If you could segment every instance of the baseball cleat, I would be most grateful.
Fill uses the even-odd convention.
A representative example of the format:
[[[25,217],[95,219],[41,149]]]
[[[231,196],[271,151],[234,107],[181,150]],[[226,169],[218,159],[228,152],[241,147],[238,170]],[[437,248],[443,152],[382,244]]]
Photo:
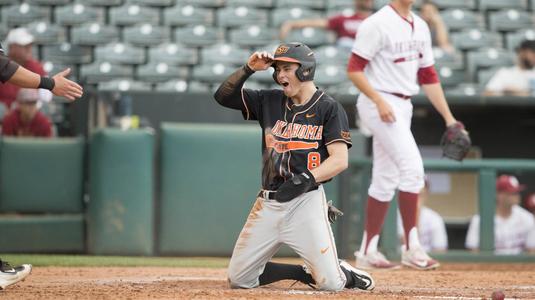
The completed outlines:
[[[25,279],[31,272],[32,268],[32,264],[24,264],[20,266],[13,267],[7,262],[0,260],[0,289],[4,289],[8,286],[16,283],[20,281]]]
[[[410,249],[408,250],[402,249],[402,258],[401,263],[406,266],[419,270],[429,270],[437,268],[440,266],[440,263],[428,256],[428,255],[422,248],[418,247],[419,248]]]
[[[339,260],[340,266],[342,268],[349,272],[353,278],[354,281],[354,285],[346,288],[354,289],[356,288],[358,289],[372,291],[375,287],[375,282],[369,273],[358,269],[352,266],[344,260]]]
[[[356,267],[360,269],[373,270],[391,270],[398,269],[402,266],[391,262],[381,253],[378,251],[365,254],[361,254],[360,252],[355,252],[356,258]]]

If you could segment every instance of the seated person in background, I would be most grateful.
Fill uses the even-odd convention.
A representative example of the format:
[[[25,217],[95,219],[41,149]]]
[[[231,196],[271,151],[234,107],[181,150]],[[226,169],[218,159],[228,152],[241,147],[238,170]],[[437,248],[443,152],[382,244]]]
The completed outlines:
[[[347,16],[340,14],[327,18],[292,20],[284,22],[281,27],[280,32],[280,39],[284,40],[293,29],[298,29],[307,27],[324,28],[335,32],[337,36],[337,46],[350,50],[353,44],[358,28],[363,20],[372,14],[373,8],[373,0],[355,0],[355,12],[352,16]]]
[[[20,65],[29,70],[42,76],[46,76],[47,75],[43,68],[42,64],[33,57],[32,49],[34,38],[32,34],[26,29],[21,27],[21,28],[12,29],[8,34],[6,38],[6,41],[8,53],[8,57]],[[11,104],[15,101],[19,88],[17,85],[7,82],[0,84],[0,101],[4,103],[7,108],[11,109]],[[48,94],[51,99],[51,94],[49,91],[43,90],[43,92]]]
[[[535,216],[535,193],[530,193],[524,200],[524,208],[529,211]]]
[[[497,179],[496,186],[496,213],[494,219],[494,228],[495,250],[495,254],[518,254],[526,250],[532,245],[527,244],[528,236],[535,228],[535,221],[533,215],[519,206],[520,200],[520,192],[524,187],[520,185],[516,177],[508,175],[502,175]],[[465,244],[468,249],[475,250],[479,249],[479,239],[480,215],[475,215],[472,219],[469,226]]]
[[[437,252],[446,251],[448,247],[448,240],[444,221],[438,213],[424,205],[427,200],[429,195],[429,181],[425,179],[425,185],[420,192],[420,195],[418,205],[418,232],[421,245],[426,252],[432,251]],[[403,228],[398,211],[397,225],[398,231],[398,236],[402,239],[402,243],[405,245]]]
[[[2,135],[5,136],[32,137],[52,137],[52,130],[51,123],[45,115],[39,111],[38,103],[41,95],[37,89],[29,89],[23,88],[19,90],[16,99],[17,107],[4,117],[2,124]]]
[[[431,1],[423,1],[423,2],[420,8],[420,15],[425,22],[427,23],[431,33],[432,43],[433,47],[437,47],[441,49],[448,54],[452,54],[456,51],[449,41],[449,36],[448,29],[443,21],[435,4]]]
[[[515,66],[506,68],[500,68],[487,84],[484,93],[487,96],[499,96],[503,95],[524,96],[529,96],[530,92],[530,81],[535,81],[535,40],[523,40],[516,49],[517,59]]]

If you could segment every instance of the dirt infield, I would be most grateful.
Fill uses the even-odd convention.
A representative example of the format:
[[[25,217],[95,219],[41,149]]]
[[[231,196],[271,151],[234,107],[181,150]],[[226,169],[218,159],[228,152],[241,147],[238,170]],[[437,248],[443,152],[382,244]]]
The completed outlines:
[[[225,278],[225,269],[191,268],[131,267],[37,267],[25,281],[0,292],[0,298],[5,299],[192,299],[220,299],[227,298],[238,299],[253,298],[274,299],[291,298],[295,299],[312,298],[346,299],[350,298],[369,299],[474,299],[488,298],[495,289],[503,289],[507,298],[535,299],[535,264],[446,264],[438,270],[421,272],[405,269],[372,273],[377,282],[377,287],[373,292],[347,291],[336,293],[320,292],[299,284],[291,286],[293,282],[286,281],[260,288],[249,290],[229,290]]]

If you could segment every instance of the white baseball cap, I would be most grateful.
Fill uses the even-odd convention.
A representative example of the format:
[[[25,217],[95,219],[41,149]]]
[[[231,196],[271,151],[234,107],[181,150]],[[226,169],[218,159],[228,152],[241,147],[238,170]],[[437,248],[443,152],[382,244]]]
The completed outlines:
[[[8,45],[13,44],[24,46],[28,45],[34,42],[34,36],[25,28],[19,27],[21,28],[16,28],[9,31],[8,35],[7,35],[5,43]]]

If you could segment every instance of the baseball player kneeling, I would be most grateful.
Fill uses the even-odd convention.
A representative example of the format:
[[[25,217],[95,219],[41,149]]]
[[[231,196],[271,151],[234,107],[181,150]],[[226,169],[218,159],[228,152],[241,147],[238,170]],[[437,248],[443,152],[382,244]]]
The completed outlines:
[[[321,184],[330,180],[348,166],[348,149],[351,145],[347,116],[341,105],[323,91],[317,89],[313,82],[316,64],[314,53],[306,45],[298,43],[281,44],[273,55],[266,52],[256,52],[251,55],[247,63],[228,77],[220,86],[214,96],[218,103],[229,108],[240,110],[246,120],[257,120],[263,131],[262,151],[263,155],[262,188],[236,243],[228,269],[228,277],[231,288],[252,288],[281,280],[292,279],[325,290],[339,291],[345,288],[374,289],[375,283],[369,274],[354,268],[346,262],[338,259],[333,236],[329,221],[336,218],[328,204]],[[263,90],[244,89],[243,84],[255,71],[265,71],[271,67],[275,68],[273,78],[283,89]],[[268,262],[284,242],[304,259],[305,266]]]

